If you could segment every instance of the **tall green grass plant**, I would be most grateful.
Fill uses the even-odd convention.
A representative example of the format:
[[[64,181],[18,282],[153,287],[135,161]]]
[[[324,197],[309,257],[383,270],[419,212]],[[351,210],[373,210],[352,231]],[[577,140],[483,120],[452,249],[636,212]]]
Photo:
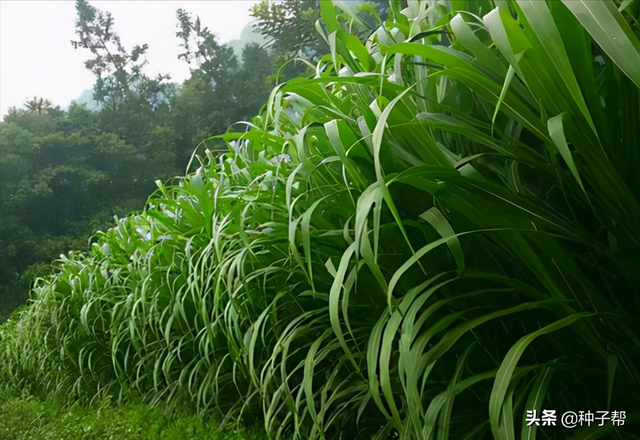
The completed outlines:
[[[272,438],[454,439],[631,438],[637,433],[640,354],[638,152],[640,141],[640,48],[637,5],[631,2],[410,0],[406,9],[393,0],[385,23],[363,44],[336,21],[336,7],[350,12],[343,2],[321,2],[323,26],[318,26],[331,50],[317,65],[315,78],[298,78],[276,87],[261,115],[222,136],[230,152],[208,151],[197,170],[169,185],[159,183],[144,212],[121,219],[99,239],[88,256],[73,254],[58,261],[56,275],[37,282],[30,306],[3,328],[1,373],[14,386],[87,398],[101,392],[124,398],[131,392],[170,406],[185,400],[202,412],[218,412],[232,420],[261,420]],[[526,411],[626,410],[625,426],[586,427],[579,431],[526,424]]]

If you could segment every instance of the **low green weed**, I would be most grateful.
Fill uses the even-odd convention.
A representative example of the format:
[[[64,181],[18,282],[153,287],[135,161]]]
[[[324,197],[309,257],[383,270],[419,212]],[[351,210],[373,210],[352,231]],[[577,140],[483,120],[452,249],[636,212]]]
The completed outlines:
[[[55,439],[76,440],[185,440],[258,440],[265,437],[256,431],[250,432],[237,431],[233,426],[227,426],[218,432],[218,423],[212,419],[208,421],[189,413],[188,410],[179,410],[169,414],[164,414],[162,408],[141,404],[128,404],[113,406],[110,399],[104,399],[88,407],[77,404],[66,406],[53,398],[43,400],[26,394],[22,395],[6,388],[0,391],[0,440],[51,440]]]

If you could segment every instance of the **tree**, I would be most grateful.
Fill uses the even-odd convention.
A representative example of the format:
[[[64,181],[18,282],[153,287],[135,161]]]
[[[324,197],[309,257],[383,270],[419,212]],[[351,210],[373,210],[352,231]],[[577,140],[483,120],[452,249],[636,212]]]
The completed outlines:
[[[26,130],[14,123],[2,122],[0,126],[0,277],[0,305],[6,304],[17,305],[24,299],[24,289],[19,289],[18,282],[21,273],[31,262],[35,248],[35,242],[33,234],[24,223],[28,198],[26,193],[30,188],[27,180],[34,170],[35,160],[40,150],[34,136]]]
[[[95,57],[85,62],[85,66],[96,76],[97,80],[94,89],[94,99],[116,112],[121,112],[128,104],[135,104],[129,109],[139,114],[143,114],[153,110],[159,106],[161,102],[166,102],[173,91],[172,87],[162,82],[167,79],[171,79],[169,75],[159,75],[155,78],[150,78],[142,73],[142,69],[147,63],[146,59],[141,59],[148,49],[148,44],[136,45],[129,51],[125,49],[117,33],[113,31],[114,21],[111,13],[99,10],[92,6],[85,0],[76,0],[76,9],[78,17],[76,21],[76,33],[80,39],[70,41],[74,47],[88,49]]]
[[[273,58],[266,48],[262,47],[256,43],[252,43],[244,46],[242,50],[242,68],[237,76],[236,97],[239,107],[239,113],[243,119],[259,114],[260,108],[266,103],[273,85],[268,82],[268,78],[272,73],[272,66]]]
[[[270,47],[275,55],[289,58],[297,55],[306,54],[311,59],[318,59],[326,48],[326,44],[319,36],[315,25],[320,16],[320,10],[316,0],[297,0],[269,1],[265,0],[251,7],[251,15],[258,20],[254,27],[270,40]]]
[[[268,46],[273,56],[273,69],[276,73],[285,63],[286,65],[277,81],[285,80],[298,76],[308,76],[313,74],[306,64],[294,60],[301,57],[315,64],[328,50],[328,44],[325,38],[319,31],[323,26],[319,20],[321,15],[320,0],[292,0],[270,1],[264,0],[252,7],[251,14],[256,20],[254,27],[269,40]],[[341,3],[345,10],[338,10],[337,20],[342,26],[343,30],[355,35],[364,42],[381,23],[380,14],[385,15],[388,1],[380,0],[369,2],[346,1]]]
[[[59,106],[52,107],[50,101],[35,97],[31,100],[28,100],[24,105],[25,109],[18,109],[14,107],[9,108],[7,113],[4,117],[5,122],[12,123],[37,136],[47,135],[54,132],[56,129],[58,121],[64,113]]]
[[[141,55],[145,53],[148,48],[147,44],[140,46],[136,44],[130,55],[122,44],[118,35],[112,29],[114,22],[111,13],[99,10],[92,6],[85,0],[76,0],[76,9],[78,16],[76,23],[76,30],[79,40],[71,42],[75,49],[82,48],[89,49],[96,57],[86,61],[85,66],[101,79],[104,73],[114,73],[114,77],[122,87],[128,90],[133,72],[137,73],[144,63],[133,64],[131,73],[126,70],[128,64],[137,62]]]
[[[42,114],[43,112],[47,112],[52,109],[50,100],[44,100],[46,99],[34,97],[32,100],[27,101],[24,105],[29,111],[37,112],[38,114]]]
[[[189,64],[195,61],[200,71],[206,76],[212,87],[217,93],[218,100],[223,97],[229,99],[229,90],[233,80],[233,74],[238,70],[238,61],[231,47],[219,44],[216,37],[206,27],[202,28],[199,16],[192,20],[191,14],[182,9],[178,9],[177,14],[179,31],[175,33],[182,41],[180,45],[186,51],[178,55],[178,59],[183,59]],[[220,101],[219,104],[226,104]]]
[[[211,135],[223,133],[232,123],[244,117],[241,100],[237,99],[241,91],[245,91],[247,86],[243,80],[238,60],[232,48],[225,45],[221,45],[207,27],[203,27],[199,17],[194,18],[186,10],[180,9],[176,13],[178,21],[176,36],[181,40],[180,46],[185,50],[177,57],[194,66],[191,70],[191,77],[183,85],[181,95],[172,101],[174,118],[173,122],[180,145],[180,154],[183,159],[188,159],[196,146]]]

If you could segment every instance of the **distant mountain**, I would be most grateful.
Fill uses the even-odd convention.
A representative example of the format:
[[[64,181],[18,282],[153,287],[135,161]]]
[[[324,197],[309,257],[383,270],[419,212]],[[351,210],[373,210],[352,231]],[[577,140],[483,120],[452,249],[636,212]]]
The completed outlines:
[[[85,89],[81,94],[74,102],[79,105],[86,104],[86,109],[92,111],[99,109],[99,103],[93,99],[93,89]]]
[[[232,48],[238,59],[241,59],[242,53],[242,49],[246,44],[253,43],[257,43],[261,45],[265,44],[268,41],[258,32],[254,31],[252,23],[245,26],[241,32],[241,35],[239,39],[234,39],[224,44]]]
[[[75,102],[76,104],[81,105],[86,104],[86,109],[92,111],[99,111],[102,105],[93,99],[93,89],[85,89],[81,94],[76,100],[71,101],[68,107]],[[160,94],[157,95],[159,99],[166,101],[169,100],[166,98],[162,99],[162,94],[158,93]],[[178,84],[176,84],[176,89],[179,90],[181,86]]]

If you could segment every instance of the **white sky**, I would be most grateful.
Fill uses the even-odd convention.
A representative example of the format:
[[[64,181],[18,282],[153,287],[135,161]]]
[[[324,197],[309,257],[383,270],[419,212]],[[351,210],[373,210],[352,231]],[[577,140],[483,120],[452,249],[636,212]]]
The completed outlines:
[[[78,39],[75,33],[75,0],[44,1],[24,0],[0,0],[0,116],[5,114],[10,106],[22,107],[26,100],[35,96],[44,98],[64,108],[73,100],[78,98],[83,90],[91,89],[95,81],[93,74],[84,67],[84,61],[92,57],[87,49],[74,49],[69,41]],[[149,63],[143,71],[151,77],[159,73],[170,73],[172,82],[180,83],[189,76],[189,65],[176,57],[180,51],[179,40],[175,35],[177,22],[176,10],[180,8],[199,16],[203,25],[216,34],[222,43],[239,38],[242,28],[252,20],[248,9],[258,0],[205,0],[195,1],[155,0],[89,0],[90,4],[103,11],[111,12],[114,20],[114,30],[118,33],[125,48],[130,51],[134,45],[147,43],[149,47],[146,56]]]

